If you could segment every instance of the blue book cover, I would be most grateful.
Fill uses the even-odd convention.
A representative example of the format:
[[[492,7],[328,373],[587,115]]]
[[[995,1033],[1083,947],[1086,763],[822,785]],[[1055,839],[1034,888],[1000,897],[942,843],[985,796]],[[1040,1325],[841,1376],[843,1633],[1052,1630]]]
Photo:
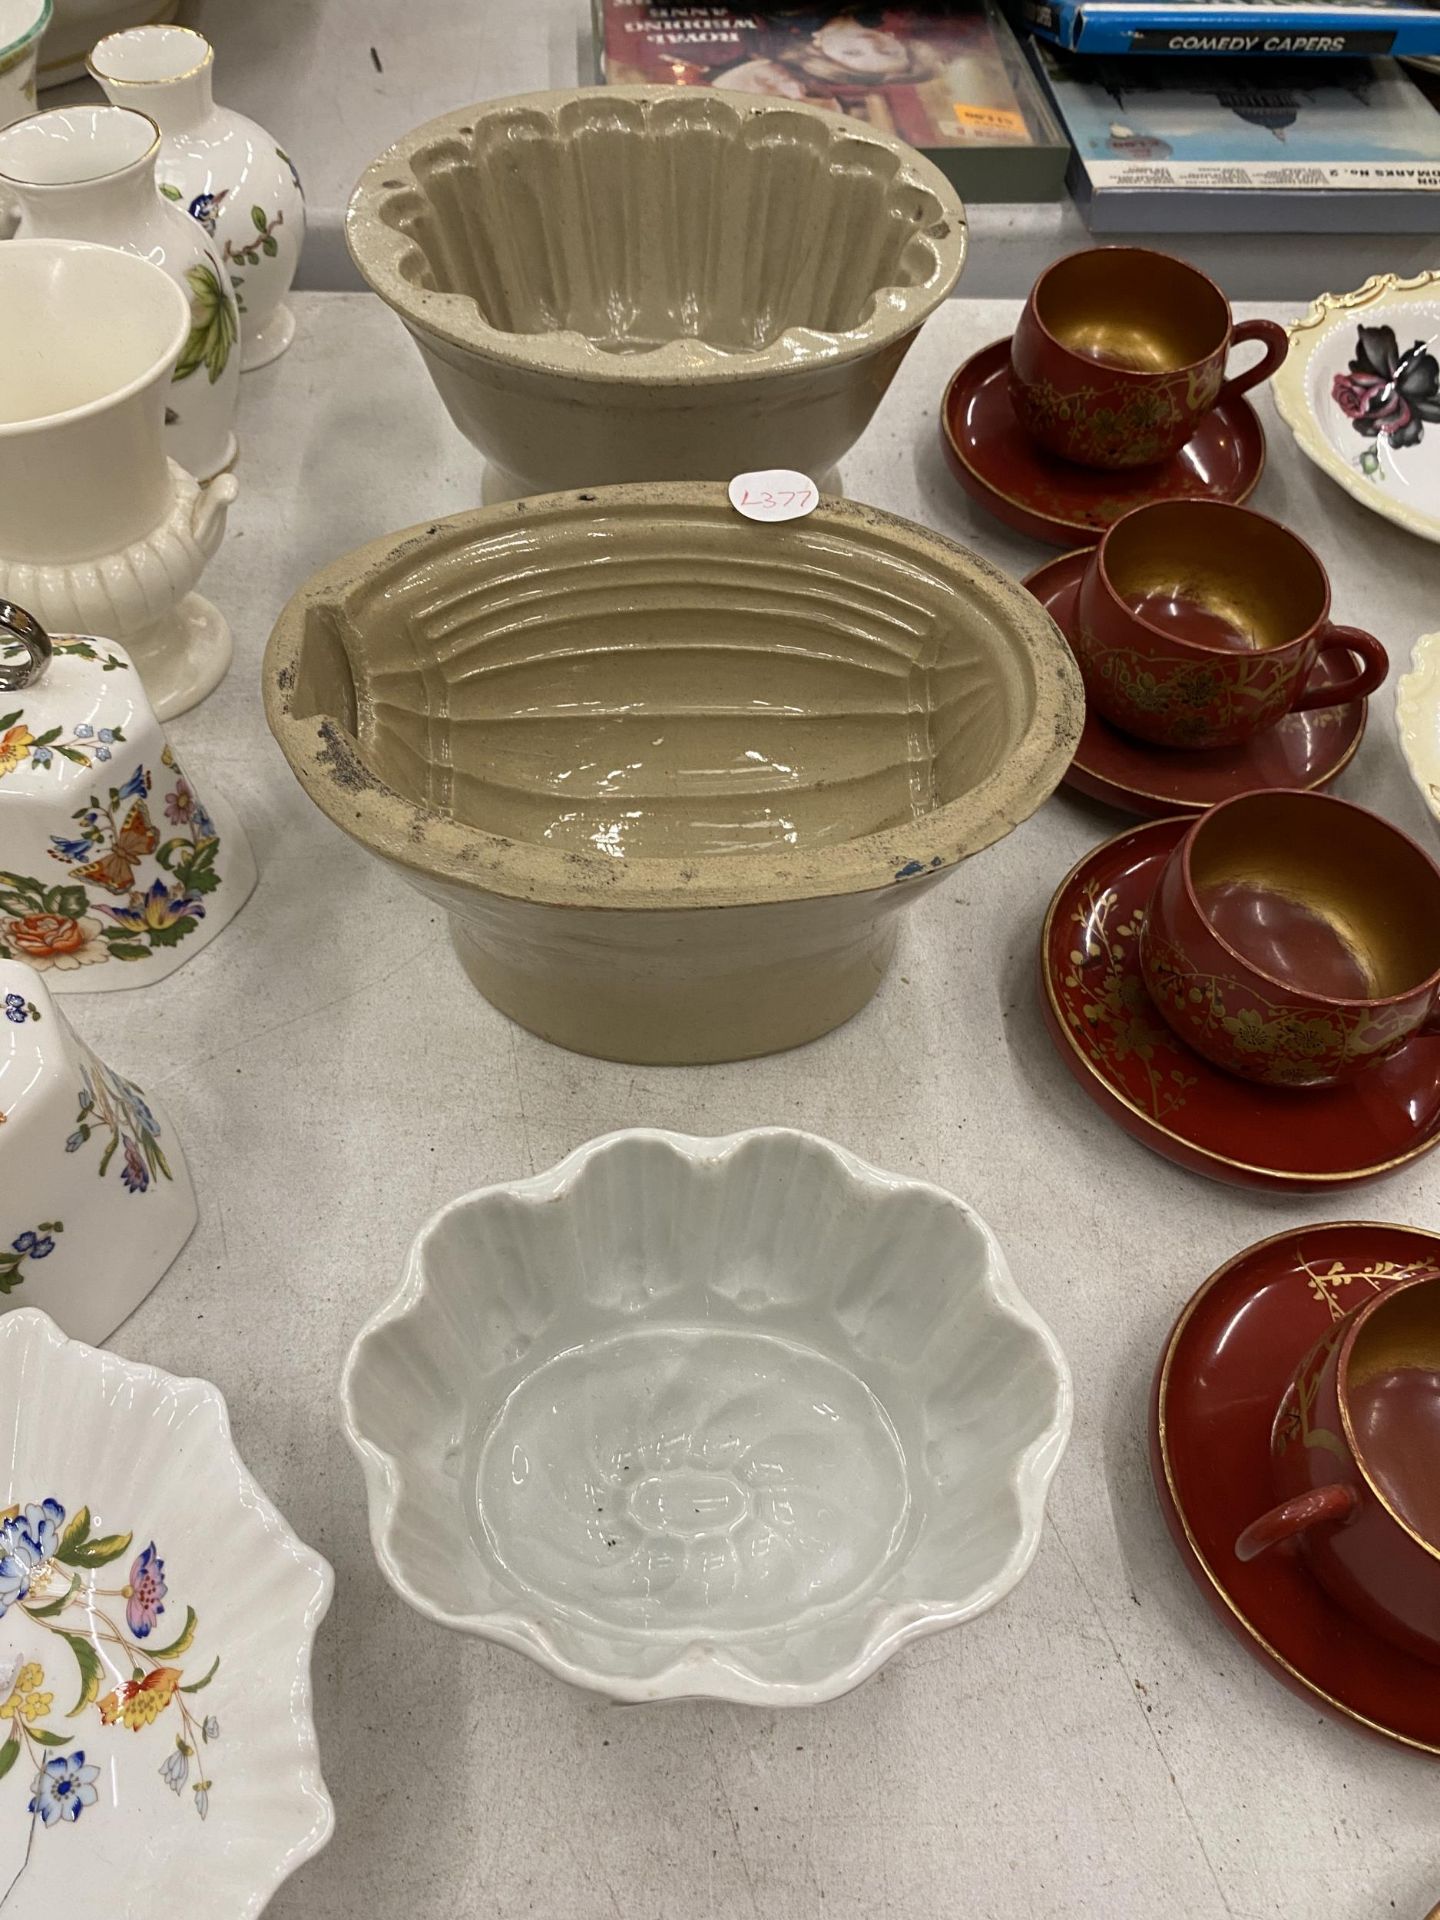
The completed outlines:
[[[1073,146],[1070,185],[1094,231],[1230,230],[1433,231],[1440,225],[1440,117],[1395,61],[1276,65],[1243,61],[1202,63],[1067,56],[1036,41],[1031,55]]]
[[[1022,21],[1037,34],[1069,50],[1095,54],[1138,53],[1209,57],[1379,56],[1440,54],[1440,7],[1415,0],[1173,0],[1018,0]]]

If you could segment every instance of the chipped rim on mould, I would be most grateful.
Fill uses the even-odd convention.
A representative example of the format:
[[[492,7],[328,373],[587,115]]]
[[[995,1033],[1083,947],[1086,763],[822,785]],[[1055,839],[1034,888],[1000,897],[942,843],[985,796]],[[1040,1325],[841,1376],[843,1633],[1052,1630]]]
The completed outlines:
[[[1352,324],[1353,316],[1381,302],[1404,304],[1408,296],[1440,298],[1440,267],[1407,278],[1391,273],[1372,276],[1356,289],[1345,294],[1320,293],[1304,315],[1287,326],[1291,349],[1270,381],[1275,407],[1303,453],[1358,502],[1382,517],[1429,541],[1440,542],[1440,519],[1432,512],[1423,512],[1370,483],[1338,453],[1330,441],[1309,398],[1309,366],[1314,354],[1333,327]]]
[[[465,529],[473,539],[502,536],[514,525],[677,508],[733,517],[737,538],[759,531],[734,513],[721,483],[667,481],[555,493],[439,518],[372,541],[320,569],[283,607],[267,643],[261,674],[266,721],[291,768],[319,810],[350,836],[393,864],[474,892],[573,909],[679,910],[797,902],[884,890],[900,882],[934,878],[998,841],[1029,817],[1058,786],[1079,744],[1085,716],[1080,670],[1058,627],[1031,594],[992,563],[944,536],[880,509],[829,497],[788,530],[818,529],[863,542],[871,531],[882,534],[920,564],[967,576],[992,603],[1005,603],[1025,643],[1032,676],[1034,709],[1014,749],[984,780],[921,818],[821,848],[615,860],[603,854],[583,855],[500,836],[402,796],[370,769],[354,740],[328,716],[297,718],[289,710],[310,612],[335,607],[369,572],[433,537]]]
[[[951,183],[936,165],[902,140],[861,122],[806,103],[714,89],[638,85],[579,87],[518,94],[457,109],[414,128],[366,167],[350,197],[345,218],[346,243],[353,263],[368,286],[409,326],[466,353],[520,370],[614,386],[707,386],[844,364],[867,356],[917,329],[953,289],[968,256],[968,231],[964,206]],[[480,119],[526,110],[552,116],[582,100],[601,105],[629,102],[703,113],[715,103],[745,119],[782,112],[820,121],[835,147],[843,141],[882,149],[898,160],[896,182],[922,190],[938,203],[940,216],[911,236],[929,244],[933,268],[918,286],[872,288],[867,315],[854,327],[836,332],[789,326],[764,348],[726,352],[689,337],[673,339],[645,352],[609,354],[576,329],[514,334],[489,325],[472,296],[423,288],[401,273],[402,262],[418,250],[415,242],[383,220],[381,206],[394,195],[418,192],[415,163],[418,152],[444,138],[469,135]],[[880,294],[899,296],[882,307]]]

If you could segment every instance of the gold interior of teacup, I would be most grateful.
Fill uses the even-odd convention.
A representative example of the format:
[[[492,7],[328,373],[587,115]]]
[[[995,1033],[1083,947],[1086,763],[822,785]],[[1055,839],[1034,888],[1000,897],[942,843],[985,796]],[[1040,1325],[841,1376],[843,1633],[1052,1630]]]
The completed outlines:
[[[1158,610],[1164,630],[1202,646],[1217,639],[1198,622],[1196,631],[1185,632],[1182,610],[1194,610],[1225,630],[1232,643],[1263,649],[1279,648],[1304,635],[1325,615],[1329,592],[1323,570],[1310,548],[1278,524],[1242,508],[1207,502],[1173,501],[1138,509],[1117,523],[1107,538],[1104,554],[1106,578],[1127,607],[1145,617]]]
[[[1189,864],[1194,893],[1213,928],[1254,966],[1285,987],[1333,999],[1386,999],[1416,990],[1440,967],[1440,874],[1420,850],[1375,815],[1311,794],[1282,792],[1249,794],[1204,817],[1192,843]]]
[[[1035,290],[1036,311],[1047,333],[1072,351],[1105,364],[1146,373],[1171,373],[1206,359],[1224,343],[1230,323],[1229,306],[1212,282],[1190,265],[1166,255],[1136,248],[1096,248],[1066,257],[1048,269]]]
[[[1419,1538],[1440,1553],[1440,1280],[1396,1289],[1369,1314],[1355,1335],[1341,1383],[1352,1441],[1365,1472],[1390,1507]]]

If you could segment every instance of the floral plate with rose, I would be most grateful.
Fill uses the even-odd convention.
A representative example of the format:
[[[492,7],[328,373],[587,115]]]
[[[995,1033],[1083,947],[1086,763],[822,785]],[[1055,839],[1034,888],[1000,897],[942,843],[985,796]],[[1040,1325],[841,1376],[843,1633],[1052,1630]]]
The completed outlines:
[[[1440,542],[1440,269],[1408,279],[1378,275],[1350,294],[1322,294],[1304,317],[1290,326],[1290,353],[1272,381],[1277,408],[1307,456],[1366,506],[1425,538]]]
[[[326,1844],[334,1819],[321,1776],[310,1706],[310,1651],[334,1584],[329,1565],[297,1539],[235,1453],[219,1391],[66,1339],[46,1315],[30,1308],[0,1319],[0,1390],[8,1444],[0,1465],[0,1915],[10,1920],[247,1920],[260,1913],[281,1881]]]

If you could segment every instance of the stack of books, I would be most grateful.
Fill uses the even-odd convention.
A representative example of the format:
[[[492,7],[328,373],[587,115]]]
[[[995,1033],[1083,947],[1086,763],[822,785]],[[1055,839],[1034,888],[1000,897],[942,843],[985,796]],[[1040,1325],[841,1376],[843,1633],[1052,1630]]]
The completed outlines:
[[[1440,63],[1440,0],[1005,0],[1026,43],[1025,54],[992,0],[873,5],[863,0],[753,0],[749,6],[710,0],[594,0],[597,61],[601,80],[715,86],[801,99],[865,118],[926,152],[969,200],[1044,201],[1069,188],[1095,232],[1440,232],[1440,88],[1418,69]]]

